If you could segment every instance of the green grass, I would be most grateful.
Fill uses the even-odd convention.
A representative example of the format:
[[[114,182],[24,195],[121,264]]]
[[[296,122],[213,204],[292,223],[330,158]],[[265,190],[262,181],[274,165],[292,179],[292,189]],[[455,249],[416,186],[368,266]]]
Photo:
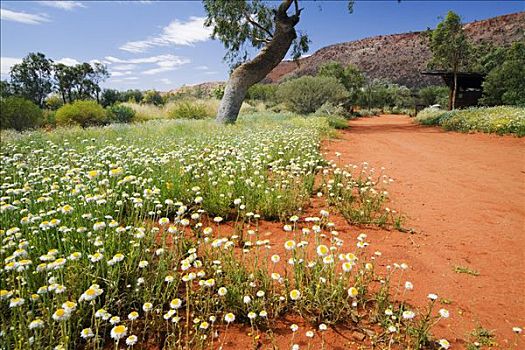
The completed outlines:
[[[467,350],[472,350],[481,349],[485,347],[494,347],[498,345],[496,341],[494,340],[495,336],[493,332],[481,326],[477,326],[469,335],[470,342],[467,345]]]
[[[483,107],[449,111],[432,108],[425,109],[417,114],[416,121],[423,125],[435,125],[443,127],[446,130],[451,130],[465,132],[471,132],[476,131],[488,133],[505,134],[513,134],[520,137],[525,136],[525,108],[521,107],[501,106],[496,107]]]

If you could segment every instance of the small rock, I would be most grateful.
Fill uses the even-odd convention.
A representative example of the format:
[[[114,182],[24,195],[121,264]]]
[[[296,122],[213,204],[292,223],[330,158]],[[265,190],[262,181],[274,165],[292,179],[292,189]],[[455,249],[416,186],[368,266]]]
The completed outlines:
[[[353,338],[359,341],[363,341],[366,337],[366,335],[362,333],[355,331],[352,334],[352,338]]]

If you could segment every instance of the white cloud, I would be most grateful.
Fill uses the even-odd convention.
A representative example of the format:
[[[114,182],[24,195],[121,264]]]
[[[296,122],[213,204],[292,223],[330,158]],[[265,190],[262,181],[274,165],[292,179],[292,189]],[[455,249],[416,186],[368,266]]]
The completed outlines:
[[[171,80],[166,78],[161,78],[163,79],[159,79],[158,81],[168,85],[173,83],[172,82]]]
[[[111,77],[117,77],[129,75],[133,73],[132,71],[117,71],[115,72],[111,72]]]
[[[115,65],[110,68],[113,70],[118,70],[122,71],[123,70],[132,70],[137,68],[137,65],[135,64],[118,64],[120,65]]]
[[[137,80],[140,78],[136,77],[132,76],[133,77],[128,77],[122,78],[122,80],[129,81]]]
[[[112,66],[112,70],[124,70],[126,71],[134,69],[139,65],[148,64],[152,64],[156,66],[145,70],[141,74],[150,75],[176,70],[180,66],[190,63],[190,60],[186,58],[169,54],[161,55],[147,57],[128,59],[122,59],[112,56],[107,56],[104,58],[105,62],[120,64],[116,66]]]
[[[163,33],[161,39],[166,40],[170,43],[180,45],[190,45],[195,42],[205,41],[209,39],[213,29],[204,26],[205,17],[190,17],[189,21],[185,22],[181,22],[176,20],[172,21],[167,27],[163,28]]]
[[[148,75],[152,75],[175,70],[178,68],[174,67],[158,67],[160,68],[155,68],[147,70],[142,72],[142,74]]]
[[[136,41],[132,42],[129,42],[119,47],[122,50],[135,53],[139,53],[147,51],[151,46],[154,46],[152,41]]]
[[[32,14],[21,12],[17,12],[1,8],[0,11],[0,16],[1,20],[12,21],[27,24],[40,24],[44,22],[50,22],[46,15],[40,14]]]
[[[0,57],[0,73],[3,75],[9,75],[10,70],[13,65],[23,62],[21,58],[5,57]]]
[[[191,45],[194,43],[209,40],[212,30],[212,29],[204,26],[205,17],[190,17],[188,21],[184,22],[177,20],[172,21],[171,23],[162,29],[162,33],[156,36],[144,40],[127,42],[119,48],[125,51],[137,53],[146,51],[150,48],[156,46],[181,45]]]
[[[60,63],[68,66],[72,66],[80,64],[81,63],[77,60],[72,58],[66,57],[56,61],[56,63]]]
[[[39,3],[46,6],[65,10],[69,11],[74,9],[77,8],[83,8],[87,7],[80,2],[76,1],[39,1]]]
[[[196,70],[208,70],[209,68],[209,67],[205,65],[203,65],[195,67]]]
[[[191,62],[186,58],[170,54],[160,55],[140,58],[128,59],[121,59],[111,56],[106,56],[104,59],[112,63],[131,64],[141,64],[154,63],[165,66],[166,65],[172,66],[175,65],[180,65],[185,64]]]

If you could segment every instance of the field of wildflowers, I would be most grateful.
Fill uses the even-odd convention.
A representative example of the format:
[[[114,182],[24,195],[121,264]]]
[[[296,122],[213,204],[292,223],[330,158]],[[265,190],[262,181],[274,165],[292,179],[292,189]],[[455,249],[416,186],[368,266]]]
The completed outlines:
[[[525,136],[525,108],[521,107],[503,106],[495,107],[483,107],[449,111],[433,108],[427,108],[419,112],[415,120],[424,125],[437,125],[441,126],[446,130],[452,130],[464,132],[471,132],[476,131],[488,133],[505,134],[514,134],[520,137]]]
[[[398,344],[405,348],[417,348],[431,344],[448,349],[447,340],[430,340],[430,327],[450,314],[444,309],[434,311],[437,296],[429,294],[429,309],[419,312],[402,301],[414,286],[402,277],[407,264],[394,264],[379,272],[373,263],[382,253],[369,251],[366,234],[338,233],[328,210],[338,210],[351,222],[384,225],[395,221],[394,212],[385,207],[388,195],[384,187],[392,180],[363,164],[340,168],[320,156],[320,140],[332,133],[326,118],[279,116],[246,116],[235,126],[221,127],[210,121],[153,121],[137,125],[113,125],[102,128],[56,130],[52,132],[3,133],[1,146],[0,227],[2,265],[0,286],[1,342],[4,349],[67,349],[150,348],[189,349],[220,348],[228,338],[228,328],[234,323],[249,324],[255,349],[263,334],[272,339],[272,327],[280,316],[293,312],[316,326],[306,334],[308,338],[321,337],[326,328],[343,321],[358,327],[363,322],[376,324],[377,332],[369,339],[386,348]],[[277,241],[268,240],[259,230],[260,220],[277,220],[281,223]],[[303,215],[313,196],[328,199],[317,217]],[[297,349],[293,335],[299,328],[292,324],[289,348]]]

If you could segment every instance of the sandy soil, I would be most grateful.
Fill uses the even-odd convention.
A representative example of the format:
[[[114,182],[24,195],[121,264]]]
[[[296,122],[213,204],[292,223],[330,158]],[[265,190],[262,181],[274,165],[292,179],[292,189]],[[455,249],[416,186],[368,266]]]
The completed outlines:
[[[525,140],[507,136],[445,132],[437,128],[416,126],[405,116],[383,116],[350,121],[350,130],[342,132],[340,139],[326,142],[324,148],[328,158],[335,159],[335,152],[341,152],[340,163],[368,162],[375,167],[385,167],[387,174],[396,180],[390,188],[393,208],[397,208],[407,215],[405,226],[415,228],[416,234],[370,230],[369,239],[375,248],[383,252],[384,261],[405,261],[412,267],[407,277],[414,283],[413,301],[421,304],[430,291],[453,302],[447,306],[453,316],[446,322],[440,322],[435,330],[436,335],[448,337],[461,348],[466,334],[479,325],[494,331],[501,348],[509,348],[516,340],[511,327],[525,327],[525,272],[524,268],[525,248]],[[455,273],[454,266],[465,266],[479,272],[479,276]],[[525,346],[522,335],[519,346]]]

